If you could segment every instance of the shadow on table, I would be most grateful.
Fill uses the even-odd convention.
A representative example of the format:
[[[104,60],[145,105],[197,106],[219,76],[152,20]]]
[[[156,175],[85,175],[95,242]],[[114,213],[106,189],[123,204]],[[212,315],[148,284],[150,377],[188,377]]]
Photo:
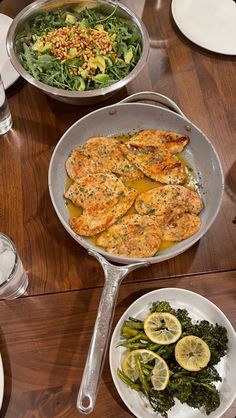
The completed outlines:
[[[228,195],[235,204],[236,200],[236,161],[235,161],[227,173],[225,177],[225,190]]]
[[[23,79],[19,79],[15,84],[8,89],[7,94],[12,115],[13,121],[12,137],[8,138],[17,145],[23,145],[27,143],[26,138],[33,142],[54,147],[61,137],[69,127],[82,117],[96,110],[109,105],[117,103],[123,99],[128,95],[126,87],[122,88],[111,97],[99,103],[92,105],[74,105],[58,101],[37,88],[24,81]],[[20,94],[18,98],[13,102],[10,101],[18,94]],[[36,152],[43,151],[37,149]]]
[[[7,344],[5,340],[4,335],[0,329],[0,347],[4,347],[3,351],[0,349],[2,356],[3,367],[4,381],[4,386],[3,401],[0,413],[0,418],[4,418],[6,415],[11,397],[12,387],[12,381],[11,364],[7,348]],[[6,369],[7,373],[4,372]]]
[[[15,82],[15,83],[6,90],[6,94],[8,99],[9,99],[20,91],[24,88],[27,82],[21,77]]]
[[[111,97],[106,100],[96,104],[90,105],[74,105],[61,102],[51,97],[46,96],[46,101],[48,108],[49,106],[50,111],[54,116],[56,121],[57,141],[58,142],[61,136],[65,133],[67,129],[71,126],[77,121],[83,117],[94,111],[113,104],[117,103],[126,97],[127,97],[127,89],[124,87]],[[54,134],[55,137],[55,131]]]

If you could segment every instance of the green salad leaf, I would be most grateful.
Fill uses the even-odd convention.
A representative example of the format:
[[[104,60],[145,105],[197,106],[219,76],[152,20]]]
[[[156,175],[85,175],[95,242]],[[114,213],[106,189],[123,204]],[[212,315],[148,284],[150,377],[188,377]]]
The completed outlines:
[[[20,32],[16,35],[14,43],[16,53],[20,62],[26,71],[36,79],[51,86],[68,90],[91,90],[108,86],[126,77],[136,65],[140,58],[142,51],[142,43],[140,35],[135,27],[130,21],[116,15],[116,8],[114,7],[108,12],[100,6],[89,8],[83,8],[72,5],[51,10],[40,11],[32,16],[21,28]]]

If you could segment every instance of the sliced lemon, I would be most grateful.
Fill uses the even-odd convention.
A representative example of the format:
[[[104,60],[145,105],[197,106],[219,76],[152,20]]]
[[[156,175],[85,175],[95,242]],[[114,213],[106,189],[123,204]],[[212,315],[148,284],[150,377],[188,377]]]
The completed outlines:
[[[196,336],[187,336],[182,338],[176,345],[175,350],[175,357],[180,366],[189,371],[198,371],[207,366],[211,355],[210,350],[208,346],[205,341],[200,338]]]
[[[167,364],[164,359],[159,356],[155,360],[155,365],[152,372],[151,382],[155,390],[164,390],[166,387],[169,381],[170,373],[169,368]]]
[[[144,330],[149,339],[154,342],[160,344],[167,345],[176,342],[180,337],[182,332],[182,328],[180,323],[178,319],[173,315],[169,313],[163,312],[165,313],[159,312],[154,312],[147,316],[144,322]]]
[[[155,359],[155,364],[152,371],[151,380],[154,389],[159,390],[164,390],[168,383],[170,374],[168,366],[164,359],[154,352],[150,350],[144,349],[137,349],[127,353],[122,362],[122,369],[126,376],[130,378],[133,381],[137,381],[138,375],[135,369],[135,359],[137,355],[139,360],[142,364],[147,364]]]
[[[137,349],[127,353],[122,362],[122,369],[123,371],[126,375],[128,377],[133,381],[137,380],[138,376],[138,375],[135,369],[135,356],[138,356],[139,361],[142,363],[146,364],[153,360],[158,355],[150,350],[144,349]]]

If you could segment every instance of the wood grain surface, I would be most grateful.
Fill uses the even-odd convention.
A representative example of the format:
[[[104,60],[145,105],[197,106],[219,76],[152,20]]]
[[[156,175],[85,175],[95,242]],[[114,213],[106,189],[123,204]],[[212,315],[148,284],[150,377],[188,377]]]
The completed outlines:
[[[6,91],[14,123],[12,131],[0,137],[0,230],[13,238],[29,276],[29,286],[25,295],[18,300],[10,302],[0,301],[0,350],[2,354],[5,380],[4,399],[0,418],[75,418],[80,415],[75,408],[75,403],[104,281],[103,271],[97,261],[69,236],[58,219],[51,202],[48,190],[48,167],[53,150],[64,132],[78,119],[101,106],[114,103],[135,92],[149,90],[168,96],[177,103],[188,118],[206,134],[218,152],[224,170],[225,184],[222,206],[214,223],[201,240],[186,252],[173,259],[138,270],[128,275],[121,287],[115,315],[114,325],[124,311],[136,298],[153,289],[165,287],[179,287],[192,290],[205,296],[221,308],[235,326],[236,322],[235,294],[236,264],[236,107],[236,57],[212,53],[197,46],[184,37],[176,26],[171,15],[171,0],[123,0],[125,4],[138,14],[146,25],[150,39],[150,52],[146,66],[136,79],[103,104],[83,107],[63,104],[51,98],[21,78]],[[90,417],[123,418],[132,416],[121,400],[112,382],[107,359],[96,406]],[[13,18],[31,1],[27,0],[3,0],[0,4],[0,12]],[[226,413],[223,418],[236,418],[235,402]]]
[[[55,417],[75,418],[82,415],[77,412],[75,407],[77,395],[95,320],[101,292],[101,288],[67,292],[35,297],[24,297],[12,302],[0,304],[1,332],[0,345],[5,373],[5,393],[1,417],[10,418],[38,418]],[[113,329],[123,312],[139,297],[150,291],[167,287],[188,289],[208,298],[222,310],[234,326],[236,325],[236,316],[235,305],[236,301],[235,272],[198,275],[133,283],[124,283],[121,287],[119,295],[113,325]],[[133,417],[121,400],[112,382],[107,355],[95,409],[90,417]],[[236,415],[236,403],[223,417],[232,418]]]
[[[14,123],[13,130],[3,137],[0,142],[0,173],[2,181],[0,192],[1,205],[0,218],[0,229],[11,236],[17,245],[25,266],[29,273],[30,282],[28,292],[32,295],[96,286],[103,284],[103,277],[100,267],[66,232],[57,217],[49,197],[47,176],[50,159],[54,148],[60,138],[70,125],[82,116],[102,105],[82,107],[63,104],[49,97],[20,78],[7,92]],[[171,260],[147,268],[145,272],[146,279],[192,274],[201,272],[224,271],[236,268],[236,225],[233,221],[236,215],[235,207],[236,197],[236,147],[234,146],[236,125],[235,114],[236,90],[235,57],[226,57],[203,50],[183,37],[173,23],[168,0],[158,2],[151,0],[144,2],[125,1],[127,5],[142,14],[142,18],[148,29],[151,47],[147,64],[138,78],[104,104],[114,103],[129,94],[144,90],[153,90],[170,97],[178,104],[189,119],[201,129],[209,137],[219,154],[225,174],[225,191],[221,209],[214,224],[200,242],[183,254]],[[13,17],[27,3],[22,1],[12,2],[5,0],[0,6],[0,12],[7,13]],[[139,270],[129,275],[128,281],[143,280],[143,273]]]

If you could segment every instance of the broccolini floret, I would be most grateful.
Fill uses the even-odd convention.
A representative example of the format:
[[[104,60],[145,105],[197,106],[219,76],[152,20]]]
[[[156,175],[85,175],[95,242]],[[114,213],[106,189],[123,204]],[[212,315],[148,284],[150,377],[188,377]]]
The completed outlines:
[[[151,304],[150,312],[167,312],[176,316],[181,324],[182,330],[181,338],[185,336],[197,336],[206,342],[210,350],[211,355],[210,360],[207,366],[199,371],[190,371],[186,370],[179,365],[175,358],[175,347],[178,341],[171,344],[163,345],[154,343],[145,335],[144,326],[144,321],[134,318],[130,318],[124,322],[121,332],[122,341],[118,344],[130,350],[145,348],[152,351],[159,355],[167,362],[170,373],[169,381],[166,388],[160,391],[155,390],[150,384],[150,377],[151,371],[145,369],[145,365],[139,364],[139,374],[142,378],[134,382],[127,377],[121,370],[118,370],[119,377],[131,388],[141,392],[146,395],[154,411],[158,412],[163,418],[168,418],[168,412],[174,405],[176,399],[189,406],[197,409],[204,408],[207,415],[208,415],[219,407],[220,403],[220,399],[219,392],[214,384],[222,380],[218,372],[214,367],[226,353],[228,340],[227,331],[222,325],[210,323],[206,320],[199,321],[194,323],[186,309],[175,309],[166,301],[158,301]]]

